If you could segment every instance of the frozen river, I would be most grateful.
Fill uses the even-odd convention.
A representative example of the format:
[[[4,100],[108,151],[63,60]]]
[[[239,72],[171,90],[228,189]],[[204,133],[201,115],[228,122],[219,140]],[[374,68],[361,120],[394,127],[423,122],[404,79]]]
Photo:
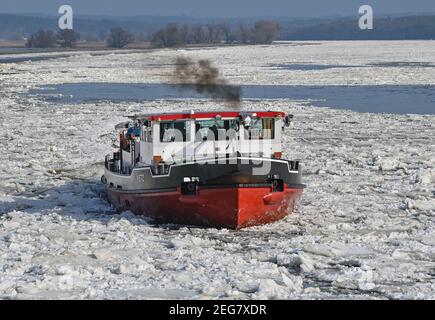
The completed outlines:
[[[0,119],[2,141],[0,151],[6,161],[0,161],[0,298],[129,298],[298,299],[356,299],[435,299],[435,117],[429,108],[435,79],[435,41],[413,41],[409,42],[328,42],[312,44],[209,48],[188,50],[157,50],[140,53],[114,52],[96,56],[87,52],[49,60],[0,64]],[[117,215],[104,199],[104,190],[99,181],[104,155],[110,152],[117,137],[113,127],[132,113],[197,109],[209,110],[225,107],[209,100],[190,96],[167,97],[158,95],[145,99],[111,99],[106,95],[99,99],[79,98],[92,93],[90,89],[96,83],[113,96],[113,86],[142,93],[144,88],[166,88],[175,56],[211,59],[230,82],[250,88],[286,88],[282,97],[265,90],[266,96],[255,96],[246,88],[243,109],[276,109],[294,113],[295,123],[284,138],[285,157],[302,160],[307,187],[296,213],[274,224],[237,231],[155,225],[128,212]],[[352,112],[366,93],[372,101],[386,101],[377,96],[391,90],[389,101],[413,105],[399,112],[389,109],[382,110],[396,114]],[[269,66],[288,65],[342,65],[337,68],[284,68]],[[53,96],[34,94],[51,87]],[[66,89],[72,84],[77,87],[72,94]],[[320,107],[312,106],[323,99],[325,104]],[[349,86],[353,91],[338,91]]]

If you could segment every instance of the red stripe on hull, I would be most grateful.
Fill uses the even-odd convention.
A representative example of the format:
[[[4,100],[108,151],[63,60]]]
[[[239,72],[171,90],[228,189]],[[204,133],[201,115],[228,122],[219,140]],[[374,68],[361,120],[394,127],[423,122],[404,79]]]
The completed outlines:
[[[302,189],[285,188],[283,192],[272,192],[270,187],[234,187],[232,188],[200,188],[196,195],[181,195],[180,189],[169,192],[147,193],[136,193],[108,190],[108,196],[111,203],[119,210],[129,210],[136,214],[153,218],[158,223],[171,223],[200,225],[211,227],[223,227],[236,229],[269,223],[283,218],[293,211],[295,203],[302,193]]]

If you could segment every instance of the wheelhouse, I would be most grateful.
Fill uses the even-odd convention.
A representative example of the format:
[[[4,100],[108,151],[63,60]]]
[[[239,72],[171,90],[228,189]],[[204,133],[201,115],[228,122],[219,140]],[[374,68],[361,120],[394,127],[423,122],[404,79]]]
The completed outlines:
[[[290,124],[292,116],[281,112],[239,112],[235,111],[213,112],[196,112],[192,111],[187,113],[171,113],[136,115],[131,117],[131,121],[118,125],[120,144],[119,152],[115,152],[112,157],[106,157],[106,167],[110,167],[110,171],[122,174],[130,174],[133,169],[139,167],[152,166],[164,172],[171,164],[202,161],[207,160],[222,160],[238,156],[247,157],[273,158],[278,159],[282,156],[281,133],[284,127]]]

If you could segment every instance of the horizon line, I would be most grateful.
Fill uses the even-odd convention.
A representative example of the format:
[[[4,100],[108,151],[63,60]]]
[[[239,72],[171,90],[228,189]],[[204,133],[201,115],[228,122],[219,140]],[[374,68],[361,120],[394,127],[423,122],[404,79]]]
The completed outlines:
[[[116,15],[94,14],[75,14],[75,17],[82,18],[94,18],[117,19],[152,18],[191,18],[205,20],[209,19],[210,20],[214,19],[223,20],[247,19],[264,18],[289,19],[302,20],[324,19],[349,18],[359,16],[358,14],[351,15],[335,14],[320,16],[290,16],[268,15],[237,16],[197,16],[184,14],[174,15],[153,14],[143,15]],[[435,11],[431,12],[413,12],[391,13],[375,13],[375,16],[382,17],[392,17],[390,16],[398,17],[421,16],[428,16],[435,15]],[[34,12],[25,13],[11,12],[0,12],[0,15],[22,16],[38,18],[39,17],[54,18],[58,18],[59,14],[50,14]]]

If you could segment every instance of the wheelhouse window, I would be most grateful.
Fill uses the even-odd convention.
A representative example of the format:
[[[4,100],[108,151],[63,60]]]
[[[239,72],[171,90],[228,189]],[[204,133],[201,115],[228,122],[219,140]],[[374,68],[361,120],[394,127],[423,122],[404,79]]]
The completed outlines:
[[[161,122],[160,125],[160,141],[163,142],[185,142],[187,137],[187,133],[186,135],[187,129],[187,125],[186,121],[175,121],[171,122]]]
[[[195,140],[197,141],[215,140],[225,140],[233,135],[239,131],[239,120],[237,119],[221,120],[223,119],[212,119],[210,120],[203,120],[195,122]]]
[[[245,135],[244,135],[246,140],[257,140],[274,139],[275,135],[274,131],[275,122],[273,118],[256,118],[258,119],[253,119],[250,126],[244,129]]]

